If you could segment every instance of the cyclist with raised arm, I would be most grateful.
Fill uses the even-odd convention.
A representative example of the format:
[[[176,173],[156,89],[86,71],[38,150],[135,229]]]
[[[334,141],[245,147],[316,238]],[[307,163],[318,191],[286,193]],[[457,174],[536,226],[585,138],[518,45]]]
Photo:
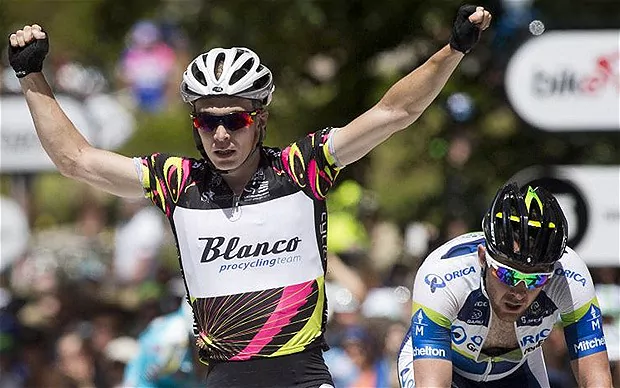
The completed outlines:
[[[10,35],[9,60],[18,77],[43,147],[63,175],[80,180],[113,194],[126,197],[146,196],[166,214],[174,234],[179,254],[179,261],[195,319],[195,333],[202,360],[210,365],[205,384],[210,387],[328,387],[334,385],[321,353],[326,346],[323,336],[327,316],[324,283],[326,264],[326,213],[325,197],[341,168],[358,160],[395,133],[410,126],[435,99],[466,53],[470,51],[491,21],[491,15],[483,7],[463,6],[458,11],[450,41],[422,65],[392,86],[376,105],[343,127],[320,130],[282,149],[263,147],[268,117],[268,108],[274,89],[272,73],[252,50],[239,47],[213,49],[196,57],[183,74],[181,97],[190,105],[194,139],[202,159],[171,156],[161,153],[134,159],[92,147],[77,130],[61,109],[41,71],[48,48],[47,34],[37,25],[27,26]]]
[[[399,353],[398,366],[401,387],[500,387],[504,388],[549,387],[541,346],[557,322],[561,321],[574,375],[579,387],[611,387],[611,376],[602,327],[601,313],[587,267],[575,251],[567,247],[567,221],[556,199],[543,188],[524,187],[521,191],[515,183],[509,183],[498,191],[483,221],[483,232],[465,234],[451,240],[431,253],[417,272],[413,290],[413,309],[411,325]]]

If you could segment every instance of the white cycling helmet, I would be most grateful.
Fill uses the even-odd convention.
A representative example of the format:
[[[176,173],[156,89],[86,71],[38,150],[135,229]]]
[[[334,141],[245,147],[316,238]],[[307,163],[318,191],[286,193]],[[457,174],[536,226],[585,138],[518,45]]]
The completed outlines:
[[[269,105],[274,88],[272,72],[265,66],[261,64],[258,55],[249,49],[241,47],[215,48],[195,58],[188,66],[183,75],[183,80],[181,84],[181,95],[184,102],[191,103],[206,96],[220,96],[224,95],[240,97],[259,101],[264,105]],[[220,76],[216,78],[216,69],[220,63],[222,71]]]

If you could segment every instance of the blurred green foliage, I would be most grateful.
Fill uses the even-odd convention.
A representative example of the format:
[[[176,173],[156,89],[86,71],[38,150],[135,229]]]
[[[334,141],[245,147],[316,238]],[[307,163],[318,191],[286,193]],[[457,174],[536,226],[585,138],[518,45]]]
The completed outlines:
[[[111,80],[128,31],[136,20],[147,18],[175,22],[188,37],[188,59],[205,49],[215,46],[248,46],[258,52],[274,73],[277,87],[272,105],[266,144],[280,146],[325,126],[342,126],[377,102],[392,83],[416,67],[447,42],[454,14],[461,2],[452,0],[438,2],[397,0],[317,0],[207,1],[193,0],[72,1],[38,0],[2,0],[0,27],[6,33],[29,23],[38,22],[51,34],[51,61],[63,57],[70,57],[101,68]],[[504,50],[494,51],[491,46],[495,33],[493,28],[485,34],[481,43],[464,61],[437,100],[411,128],[395,135],[367,157],[342,171],[342,179],[353,178],[379,194],[382,214],[403,225],[412,220],[426,220],[441,226],[450,217],[463,217],[472,228],[477,228],[485,205],[499,185],[525,167],[537,164],[619,164],[620,156],[617,133],[550,133],[531,128],[516,117],[505,99],[503,88],[503,70],[511,51],[519,42],[506,45]],[[167,111],[156,115],[138,114],[139,129],[120,152],[132,156],[160,151],[195,155],[186,107],[173,103]],[[579,28],[620,27],[620,2],[603,0],[574,3],[568,8],[563,0],[535,3],[549,28]],[[449,93],[466,91],[473,98],[477,114],[466,124],[457,124],[446,114],[445,101]],[[466,137],[472,144],[471,157],[457,167],[448,161],[452,141],[460,137]],[[453,195],[459,195],[465,206],[464,213],[453,213],[446,204]],[[500,3],[482,2],[495,13],[494,26],[501,20]],[[320,74],[311,65],[327,65],[333,74]],[[460,189],[457,193],[446,189],[455,181]],[[397,60],[382,62],[385,55],[393,55]]]

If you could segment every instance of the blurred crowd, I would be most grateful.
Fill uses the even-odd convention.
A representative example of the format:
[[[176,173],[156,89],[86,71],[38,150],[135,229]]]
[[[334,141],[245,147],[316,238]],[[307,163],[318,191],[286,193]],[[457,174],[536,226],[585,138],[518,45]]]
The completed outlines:
[[[185,290],[180,274],[173,239],[163,216],[145,200],[112,200],[86,191],[81,200],[75,223],[33,230],[25,251],[11,261],[3,259],[0,276],[0,388],[21,387],[117,387],[140,384],[128,377],[135,367],[151,376],[168,373],[174,378],[160,381],[158,387],[188,385],[199,380],[205,370],[195,359],[187,330],[166,348],[158,330],[166,331],[165,323],[187,318],[183,311]],[[412,222],[404,228],[381,216],[380,199],[354,181],[339,182],[327,201],[330,214],[328,242],[329,250],[327,290],[329,320],[325,335],[331,349],[324,354],[337,388],[397,387],[396,357],[410,320],[411,308],[411,289],[417,269],[428,253],[447,240],[469,230],[463,220],[455,219],[440,228],[421,222]],[[98,69],[59,57],[51,70],[55,89],[86,100],[90,96],[113,89],[124,106],[145,113],[159,112],[173,101],[178,101],[177,89],[180,64],[186,63],[186,39],[174,27],[146,20],[136,23],[127,36],[127,47],[119,57],[113,88]],[[616,387],[620,385],[620,267],[591,269],[605,321],[604,329]],[[575,386],[561,329],[558,325],[544,344],[547,366],[554,388]],[[8,68],[2,78],[2,92],[19,92],[19,86]],[[469,152],[466,139],[454,145],[454,160]],[[8,236],[3,218],[3,245]],[[146,348],[153,359],[142,358]]]
[[[60,51],[53,54],[43,70],[56,94],[67,94],[86,103],[89,97],[106,93],[112,94],[122,102],[123,106],[134,112],[155,113],[166,109],[170,104],[179,102],[178,87],[185,65],[188,61],[188,42],[186,37],[174,23],[150,20],[140,20],[134,24],[127,34],[125,47],[119,55],[114,69],[103,69],[80,62],[73,53]],[[21,93],[19,83],[11,68],[7,66],[2,69],[0,92],[5,94]],[[112,77],[105,76],[112,73]]]

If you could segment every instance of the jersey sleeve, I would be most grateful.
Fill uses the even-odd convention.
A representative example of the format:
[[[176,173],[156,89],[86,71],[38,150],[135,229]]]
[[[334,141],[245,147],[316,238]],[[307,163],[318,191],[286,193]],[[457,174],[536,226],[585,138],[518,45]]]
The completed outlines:
[[[327,128],[320,131],[313,133],[283,149],[281,155],[281,161],[286,172],[295,184],[301,188],[307,195],[319,200],[324,200],[327,193],[334,183],[340,169],[331,149],[330,144],[330,138],[334,132],[331,128]]]
[[[192,160],[186,158],[171,156],[164,154],[157,153],[149,156],[134,158],[145,196],[153,202],[153,204],[165,213],[167,217],[170,217],[181,195],[185,189],[190,183],[190,175],[192,164]]]
[[[417,273],[413,290],[413,298],[412,315],[410,331],[413,348],[413,359],[428,358],[452,360],[451,349],[451,326],[458,313],[457,299],[441,277],[429,271],[432,267],[431,263],[427,260]]]
[[[571,360],[606,350],[605,338],[603,333],[601,311],[596,297],[593,283],[587,267],[578,255],[570,249],[561,262],[561,266],[555,267],[554,276],[562,277],[556,286],[560,288],[557,292],[560,296],[559,302],[560,317],[564,330],[565,338]]]

